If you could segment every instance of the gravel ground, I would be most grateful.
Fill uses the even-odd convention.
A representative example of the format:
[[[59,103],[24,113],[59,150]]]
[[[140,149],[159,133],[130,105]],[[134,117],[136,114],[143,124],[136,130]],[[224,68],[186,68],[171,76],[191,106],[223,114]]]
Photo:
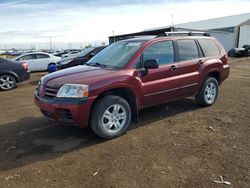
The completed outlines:
[[[31,79],[21,84],[14,90],[7,92],[0,92],[0,187],[105,187],[209,187],[227,187],[227,185],[216,184],[213,180],[220,180],[218,176],[223,176],[224,180],[232,183],[231,187],[250,187],[250,58],[230,59],[231,72],[229,77],[220,88],[220,93],[216,104],[211,107],[203,108],[198,107],[193,99],[189,98],[144,110],[140,114],[139,124],[131,124],[129,131],[121,137],[108,141],[104,141],[98,138],[88,129],[83,129],[76,127],[64,127],[56,124],[44,118],[34,104],[33,99],[33,93],[39,79],[44,73],[33,73]]]

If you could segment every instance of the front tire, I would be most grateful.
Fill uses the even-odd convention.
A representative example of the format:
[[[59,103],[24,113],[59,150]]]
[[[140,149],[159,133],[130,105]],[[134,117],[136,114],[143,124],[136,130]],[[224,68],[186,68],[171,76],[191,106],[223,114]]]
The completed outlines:
[[[214,104],[217,98],[219,90],[218,81],[213,77],[208,77],[203,84],[201,91],[195,96],[196,102],[201,106],[205,107],[210,106]]]
[[[48,68],[52,65],[56,66],[56,63],[52,62],[53,63],[49,63],[47,67],[47,72],[52,73],[50,72],[54,72],[52,71]]]
[[[92,111],[90,125],[91,123],[91,128],[95,134],[102,138],[107,139],[111,139],[119,136],[125,133],[126,132],[131,120],[131,110],[130,106],[126,100],[118,96],[111,95],[109,96],[105,96],[96,103]]]
[[[0,76],[0,90],[7,91],[12,89],[16,87],[16,81],[15,77],[9,74],[4,74]]]

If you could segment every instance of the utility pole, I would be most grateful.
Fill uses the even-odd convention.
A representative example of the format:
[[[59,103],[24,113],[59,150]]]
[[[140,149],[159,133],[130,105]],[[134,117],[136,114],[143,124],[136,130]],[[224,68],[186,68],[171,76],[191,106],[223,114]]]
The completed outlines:
[[[115,42],[115,31],[114,30],[112,31],[113,35],[113,42]]]
[[[52,48],[52,42],[51,37],[49,37],[50,45],[50,51]]]
[[[172,18],[171,21],[171,30],[173,33],[174,29],[174,15],[172,13],[171,18]]]
[[[171,25],[174,26],[174,15],[172,13],[171,17],[172,15],[172,20]]]

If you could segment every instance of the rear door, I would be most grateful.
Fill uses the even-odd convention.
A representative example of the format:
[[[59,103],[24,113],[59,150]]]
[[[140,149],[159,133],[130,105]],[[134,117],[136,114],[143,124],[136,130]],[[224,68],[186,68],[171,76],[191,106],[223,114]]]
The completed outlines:
[[[180,86],[179,93],[183,96],[192,94],[198,91],[199,87],[200,77],[200,66],[204,63],[205,59],[202,54],[198,46],[196,41],[193,39],[177,39],[176,42],[178,51],[177,56],[179,67],[179,74],[180,74],[179,78]]]
[[[179,72],[177,63],[175,61],[174,44],[172,40],[168,41],[163,41],[152,44],[146,48],[142,55],[142,62],[148,59],[157,59],[159,63],[159,69],[154,69],[148,70],[148,73],[140,77],[142,85],[142,93],[143,95],[142,106],[145,107],[160,103],[178,97],[178,92],[177,92],[179,85],[178,80],[178,76]]]
[[[35,61],[36,65],[36,69],[39,70],[47,70],[48,64],[50,63],[49,60],[50,56],[46,54],[38,53],[36,55],[36,59]]]

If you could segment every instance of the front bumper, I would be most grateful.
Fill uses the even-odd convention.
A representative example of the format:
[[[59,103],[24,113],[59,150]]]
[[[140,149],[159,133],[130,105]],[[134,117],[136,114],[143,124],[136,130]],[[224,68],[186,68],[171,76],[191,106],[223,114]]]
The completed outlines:
[[[77,99],[59,98],[52,98],[54,99],[39,96],[39,95],[36,90],[35,93],[35,103],[40,109],[42,113],[50,119],[54,120],[62,124],[77,125],[83,127],[87,127],[89,124],[89,118],[91,107],[94,101],[94,98]]]

